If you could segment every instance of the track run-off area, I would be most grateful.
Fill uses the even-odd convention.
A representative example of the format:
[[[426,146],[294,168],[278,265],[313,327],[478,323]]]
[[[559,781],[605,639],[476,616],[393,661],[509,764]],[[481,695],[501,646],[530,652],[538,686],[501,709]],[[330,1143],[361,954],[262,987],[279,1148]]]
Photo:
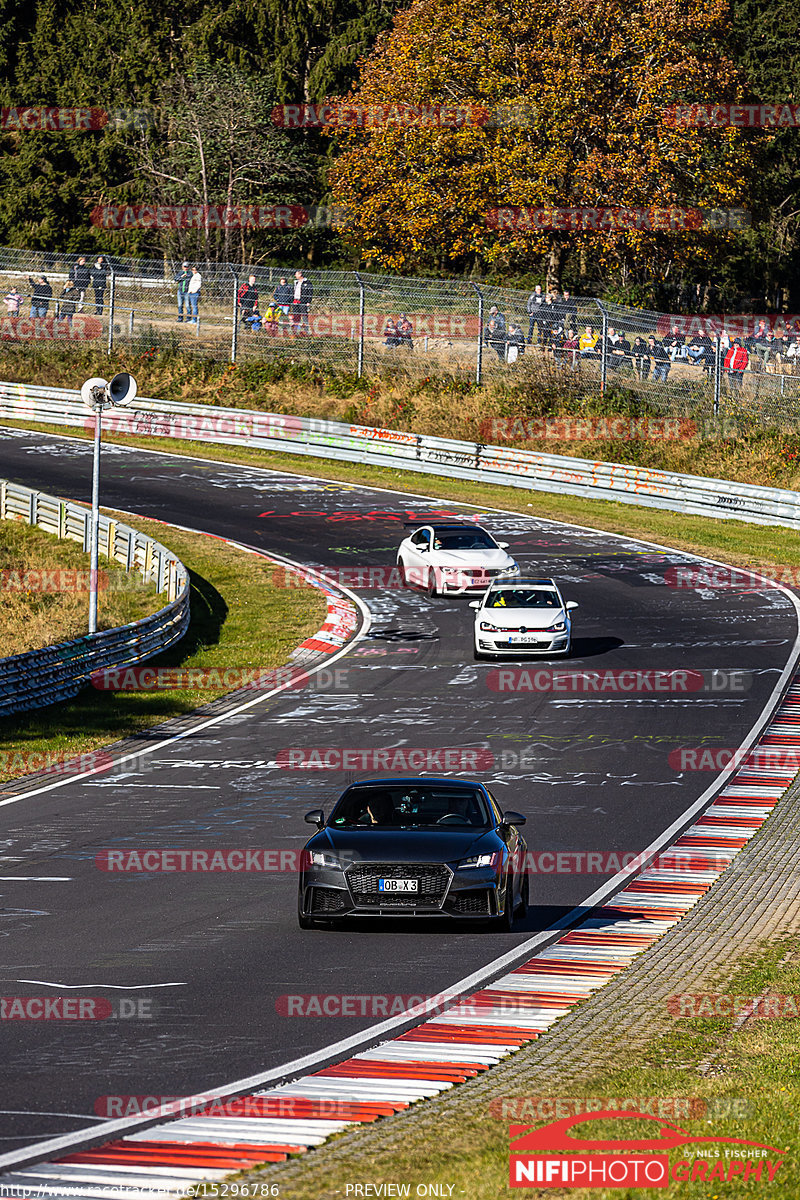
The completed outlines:
[[[428,497],[107,444],[102,448],[101,501],[104,506],[202,531],[327,572],[340,572],[370,616],[337,663],[314,683],[272,694],[171,741],[164,728],[128,770],[32,787],[29,793],[0,798],[0,915],[3,996],[99,998],[108,1002],[101,1020],[18,1020],[1,1022],[3,1154],[125,1114],[126,1097],[175,1097],[201,1093],[312,1054],[376,1026],[383,1013],[370,1001],[321,1017],[298,997],[429,997],[503,958],[530,955],[529,943],[594,904],[625,861],[692,821],[702,798],[710,803],[725,781],[694,749],[746,747],[758,733],[790,683],[798,653],[798,606],[790,591],[773,585],[742,590],[674,586],[682,567],[705,560],[600,531]],[[532,873],[529,915],[506,935],[446,921],[364,923],[344,929],[300,931],[296,917],[297,853],[311,832],[302,815],[330,805],[348,782],[378,773],[370,769],[296,769],[302,755],[346,750],[429,751],[430,770],[391,773],[478,774],[505,807],[524,813]],[[398,586],[390,571],[408,522],[477,516],[529,574],[554,577],[567,600],[576,600],[571,659],[525,664],[561,672],[639,672],[637,690],[503,690],[498,671],[523,665],[472,662],[472,614],[465,596],[435,598]],[[2,428],[0,475],[82,503],[90,499],[92,446],[66,437]],[[102,855],[143,850],[213,852],[234,849],[269,851],[283,870],[108,871]],[[688,672],[692,684],[661,691],[646,684],[660,672]],[[453,769],[454,758],[435,759],[444,750],[476,755],[478,772]]]

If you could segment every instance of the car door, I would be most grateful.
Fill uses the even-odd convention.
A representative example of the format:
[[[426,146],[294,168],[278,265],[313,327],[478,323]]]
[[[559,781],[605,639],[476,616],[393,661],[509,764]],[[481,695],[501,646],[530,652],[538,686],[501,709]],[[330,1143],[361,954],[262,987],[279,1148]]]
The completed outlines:
[[[431,527],[424,527],[414,532],[408,540],[409,548],[409,560],[408,565],[419,568],[427,564],[430,560],[430,548],[432,544],[433,532]]]

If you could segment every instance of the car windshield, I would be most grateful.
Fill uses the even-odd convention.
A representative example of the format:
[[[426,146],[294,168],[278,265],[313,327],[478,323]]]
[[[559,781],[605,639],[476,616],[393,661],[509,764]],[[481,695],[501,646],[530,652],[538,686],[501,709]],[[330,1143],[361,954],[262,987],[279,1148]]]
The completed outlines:
[[[533,609],[556,608],[562,607],[562,603],[557,593],[549,589],[505,588],[492,592],[486,597],[485,608],[529,608]]]
[[[397,785],[357,787],[346,792],[338,802],[327,823],[329,827],[338,828],[364,827],[371,828],[434,828],[463,827],[488,828],[494,823],[487,802],[480,789],[469,787],[449,787],[438,785]]]
[[[496,543],[484,530],[459,530],[455,531],[435,530],[435,545],[437,549],[454,550],[498,549]]]

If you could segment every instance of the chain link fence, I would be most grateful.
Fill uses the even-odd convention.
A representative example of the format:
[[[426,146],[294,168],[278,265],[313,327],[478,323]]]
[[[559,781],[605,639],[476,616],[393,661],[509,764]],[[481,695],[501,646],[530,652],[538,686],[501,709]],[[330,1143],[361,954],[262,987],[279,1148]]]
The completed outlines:
[[[170,351],[232,361],[309,361],[359,375],[392,374],[418,378],[450,374],[485,384],[522,378],[559,386],[560,390],[601,394],[621,389],[671,416],[748,418],[795,425],[800,397],[800,317],[678,316],[618,306],[587,297],[557,297],[554,306],[529,304],[529,293],[465,280],[436,280],[328,270],[305,270],[302,290],[295,269],[223,263],[190,263],[105,256],[98,268],[90,256],[0,248],[0,273],[8,315],[1,326],[6,344],[34,341],[87,342],[108,353],[124,348],[139,353]],[[192,267],[199,273],[196,302],[190,292]],[[243,290],[252,274],[257,296]]]

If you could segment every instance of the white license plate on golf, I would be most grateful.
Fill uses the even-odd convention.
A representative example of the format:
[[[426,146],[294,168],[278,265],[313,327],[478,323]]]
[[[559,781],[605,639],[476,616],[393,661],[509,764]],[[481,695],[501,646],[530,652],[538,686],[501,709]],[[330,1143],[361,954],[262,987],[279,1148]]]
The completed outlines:
[[[383,878],[379,880],[379,892],[402,893],[411,893],[418,892],[418,879]]]
[[[524,636],[515,636],[510,638],[509,639],[509,645],[538,645],[541,639],[536,637]]]

